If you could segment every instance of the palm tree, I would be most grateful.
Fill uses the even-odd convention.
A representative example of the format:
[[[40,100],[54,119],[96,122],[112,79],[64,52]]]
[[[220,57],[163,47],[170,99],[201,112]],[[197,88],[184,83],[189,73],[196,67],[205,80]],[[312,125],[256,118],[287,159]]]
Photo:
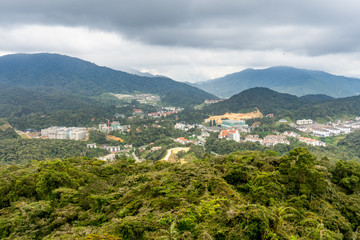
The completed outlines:
[[[269,208],[269,210],[270,216],[273,224],[271,228],[272,228],[273,232],[280,236],[281,237],[288,239],[290,238],[289,234],[289,230],[288,226],[285,230],[284,225],[286,224],[286,220],[291,218],[295,218],[298,214],[297,210],[295,208],[282,206],[279,207],[273,206]]]
[[[178,231],[177,232],[176,224],[176,220],[174,220],[171,224],[168,230],[163,229],[159,230],[165,235],[159,237],[158,239],[172,240],[176,240],[178,239],[180,235]]]

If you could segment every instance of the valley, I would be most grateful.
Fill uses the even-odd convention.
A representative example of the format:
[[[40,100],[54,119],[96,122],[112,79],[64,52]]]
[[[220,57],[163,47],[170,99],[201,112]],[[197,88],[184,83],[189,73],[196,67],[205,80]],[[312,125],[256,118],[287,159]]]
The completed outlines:
[[[360,180],[360,96],[337,98],[321,94],[298,96],[279,92],[263,87],[248,88],[224,100],[184,83],[179,83],[165,77],[142,77],[104,68],[76,59],[55,55],[40,54],[32,56],[22,55],[0,58],[0,109],[0,177],[0,239],[26,239],[27,235],[39,239],[158,239],[168,237],[177,239],[319,239],[318,229],[321,225],[325,239],[355,239],[359,236]],[[21,63],[15,66],[22,74],[11,72],[1,64],[8,67],[13,57]],[[30,64],[27,59],[46,61],[41,71]],[[60,61],[66,66],[62,69],[50,70]]]

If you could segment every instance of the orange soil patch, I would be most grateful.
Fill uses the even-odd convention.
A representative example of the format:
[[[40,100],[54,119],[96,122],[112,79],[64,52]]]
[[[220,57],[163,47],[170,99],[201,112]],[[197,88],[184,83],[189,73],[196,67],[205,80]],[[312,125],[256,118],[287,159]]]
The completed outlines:
[[[254,118],[262,118],[263,116],[263,115],[256,107],[256,110],[252,112],[248,113],[225,113],[224,115],[212,116],[205,120],[205,122],[209,122],[211,120],[215,120],[216,124],[221,124],[223,119],[236,120],[246,120]]]
[[[117,141],[124,142],[124,140],[118,137],[111,135],[107,135],[106,139],[108,140],[112,140]]]

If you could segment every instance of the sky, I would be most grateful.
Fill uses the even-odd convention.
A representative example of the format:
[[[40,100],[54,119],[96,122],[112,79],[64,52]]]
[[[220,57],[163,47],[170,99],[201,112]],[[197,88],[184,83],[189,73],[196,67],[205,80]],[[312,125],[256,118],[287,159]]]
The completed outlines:
[[[119,70],[131,71],[133,69],[154,74],[164,75],[179,81],[197,82],[219,77],[248,68],[264,68],[274,66],[287,66],[324,71],[338,75],[360,78],[360,1],[352,0],[285,0],[126,0],[0,0],[0,55],[19,53],[32,53],[47,52],[67,55]]]

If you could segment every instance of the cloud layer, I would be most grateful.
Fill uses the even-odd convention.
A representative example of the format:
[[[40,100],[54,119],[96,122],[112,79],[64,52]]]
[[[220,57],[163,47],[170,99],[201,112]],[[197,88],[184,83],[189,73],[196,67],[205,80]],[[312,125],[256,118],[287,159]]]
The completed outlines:
[[[99,64],[117,68],[130,67],[161,74],[167,74],[177,80],[186,81],[196,81],[219,76],[248,67],[265,67],[277,65],[285,65],[324,70],[339,74],[360,77],[360,40],[360,15],[357,11],[360,5],[356,0],[331,1],[313,0],[298,1],[262,0],[257,1],[243,0],[218,1],[214,0],[151,0],[118,1],[114,0],[80,0],[76,1],[60,0],[2,0],[0,4],[0,53],[27,52],[56,52],[84,58]]]

